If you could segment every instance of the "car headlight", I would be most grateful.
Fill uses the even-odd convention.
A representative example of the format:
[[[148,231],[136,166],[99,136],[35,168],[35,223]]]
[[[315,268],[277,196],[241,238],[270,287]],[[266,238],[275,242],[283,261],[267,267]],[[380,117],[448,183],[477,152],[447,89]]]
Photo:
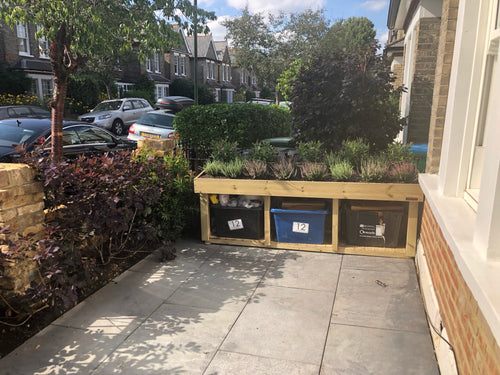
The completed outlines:
[[[112,115],[110,114],[106,114],[98,116],[98,119],[101,120],[108,119],[112,117]]]

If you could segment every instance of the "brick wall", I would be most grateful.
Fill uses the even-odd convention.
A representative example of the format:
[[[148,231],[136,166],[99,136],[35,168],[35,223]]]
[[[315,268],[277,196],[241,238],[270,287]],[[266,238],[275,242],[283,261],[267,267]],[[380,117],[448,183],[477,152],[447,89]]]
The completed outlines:
[[[429,131],[430,115],[432,103],[436,63],[440,24],[440,18],[421,18],[416,27],[416,38],[414,60],[414,71],[411,88],[410,99],[410,108],[408,118],[408,142],[419,143],[427,143]]]
[[[34,171],[26,165],[20,164],[0,164],[0,228],[9,226],[10,234],[2,234],[2,239],[16,240],[20,234],[24,236],[32,234],[36,237],[38,233],[42,233],[45,219],[43,197],[43,187],[40,182],[34,182]],[[1,274],[0,281],[0,291],[5,292],[11,292],[15,293],[23,291],[37,276],[35,263],[30,258],[16,261],[11,260],[0,263]],[[0,247],[0,251],[7,251],[8,247]]]
[[[437,173],[439,168],[443,131],[444,126],[450,76],[454,42],[458,11],[459,0],[444,0],[441,20],[437,59],[436,64],[435,79],[429,131],[429,140],[426,167],[426,173]]]
[[[481,374],[500,375],[500,349],[477,303],[462,276],[451,252],[427,202],[424,206],[420,239],[423,245],[435,290],[443,322],[455,351],[460,375],[477,375]]]

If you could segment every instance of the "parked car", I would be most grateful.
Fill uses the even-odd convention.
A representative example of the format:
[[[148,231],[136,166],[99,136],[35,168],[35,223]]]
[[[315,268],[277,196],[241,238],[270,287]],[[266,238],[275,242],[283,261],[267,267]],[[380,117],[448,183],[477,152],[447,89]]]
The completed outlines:
[[[135,141],[146,138],[174,138],[174,133],[173,122],[175,115],[165,110],[155,110],[145,114],[129,128],[129,132],[128,139]]]
[[[14,119],[0,120],[0,162],[10,162],[15,161],[21,149],[32,151],[36,145],[40,145],[45,150],[50,150],[51,144],[51,119],[18,118]],[[85,123],[73,121],[65,121],[63,124],[63,151],[64,155],[70,157],[74,155],[99,153],[111,151],[131,150],[137,147],[136,142],[120,139],[104,129]]]
[[[25,105],[11,105],[9,106],[0,106],[0,120],[5,119],[11,118],[28,117],[51,117],[51,112],[43,108],[37,106]]]
[[[100,103],[89,113],[79,116],[79,120],[91,123],[102,128],[110,130],[114,133],[119,136],[126,134],[129,126],[135,121],[139,119],[143,114],[152,110],[153,109],[146,99],[139,98],[122,98],[124,99],[107,100]]]
[[[255,98],[250,101],[250,102],[254,104],[269,105],[275,104],[275,101],[267,99]]]
[[[155,105],[155,109],[164,109],[169,110],[173,113],[176,113],[185,108],[194,105],[194,100],[188,97],[180,96],[170,96],[164,97],[158,99]]]

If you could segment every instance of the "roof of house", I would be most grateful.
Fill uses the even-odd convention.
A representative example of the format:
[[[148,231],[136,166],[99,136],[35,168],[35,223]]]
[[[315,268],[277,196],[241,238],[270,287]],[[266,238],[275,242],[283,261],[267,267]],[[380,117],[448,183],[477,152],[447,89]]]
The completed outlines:
[[[197,35],[197,50],[199,58],[207,58],[215,60],[217,59],[217,55],[211,34],[209,35]],[[186,39],[187,44],[190,50],[194,53],[194,36],[187,36]]]

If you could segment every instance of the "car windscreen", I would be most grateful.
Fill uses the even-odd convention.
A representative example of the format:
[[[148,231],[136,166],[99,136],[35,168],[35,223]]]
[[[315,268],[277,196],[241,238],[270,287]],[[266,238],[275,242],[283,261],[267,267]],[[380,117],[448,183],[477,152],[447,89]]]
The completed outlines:
[[[104,102],[100,103],[95,107],[93,111],[95,112],[108,111],[113,110],[117,110],[121,107],[122,101],[110,101],[108,102]]]
[[[174,117],[172,116],[164,115],[156,113],[148,113],[144,115],[136,122],[139,124],[153,126],[165,128],[173,129],[173,121]]]
[[[22,144],[26,142],[31,144],[31,140],[36,137],[39,132],[31,129],[26,129],[22,127],[5,125],[0,128],[0,144],[3,146],[7,146],[18,145]]]

